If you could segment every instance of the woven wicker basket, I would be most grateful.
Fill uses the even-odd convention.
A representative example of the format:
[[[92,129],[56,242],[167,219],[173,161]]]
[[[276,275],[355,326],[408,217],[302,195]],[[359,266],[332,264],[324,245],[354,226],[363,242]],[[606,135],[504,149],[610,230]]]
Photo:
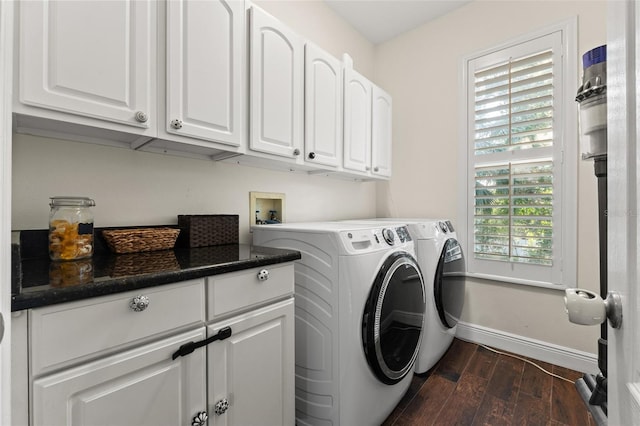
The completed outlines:
[[[103,230],[102,233],[107,244],[112,251],[119,254],[126,253],[133,253],[172,249],[181,230],[170,228],[140,228],[137,229]]]
[[[179,241],[179,246],[192,248],[199,247],[233,244],[238,244],[239,224],[238,215],[178,215],[178,226],[181,230]]]

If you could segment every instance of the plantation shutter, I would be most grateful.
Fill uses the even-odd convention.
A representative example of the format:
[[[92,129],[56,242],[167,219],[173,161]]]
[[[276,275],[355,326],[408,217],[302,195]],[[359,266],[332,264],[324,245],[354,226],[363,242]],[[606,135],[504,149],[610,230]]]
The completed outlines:
[[[511,150],[553,146],[553,61],[552,52],[548,50],[531,56],[510,60],[505,64],[501,64],[475,73],[475,129],[476,133],[474,143],[475,155],[484,155]]]
[[[553,207],[553,162],[534,159],[518,163],[507,162],[486,166],[481,165],[486,158],[475,160],[474,235],[473,252],[476,257],[486,259],[549,265],[553,263],[553,249],[552,244],[553,222],[551,214]],[[553,55],[550,49],[489,67],[476,72],[474,76],[475,84],[474,156],[491,156],[495,154],[516,150],[535,150],[553,145]]]
[[[510,163],[498,166],[476,168],[475,182],[474,239],[474,253],[476,257],[491,260],[510,261],[546,265],[551,265],[553,261],[552,237],[553,233],[553,161],[540,161],[538,162]]]
[[[561,127],[564,101],[561,96],[562,71],[561,38],[559,32],[542,37],[481,56],[470,61],[467,74],[468,122],[468,229],[467,256],[469,272],[481,275],[502,276],[515,280],[557,284],[560,280],[562,265],[562,185],[563,179],[562,134]]]

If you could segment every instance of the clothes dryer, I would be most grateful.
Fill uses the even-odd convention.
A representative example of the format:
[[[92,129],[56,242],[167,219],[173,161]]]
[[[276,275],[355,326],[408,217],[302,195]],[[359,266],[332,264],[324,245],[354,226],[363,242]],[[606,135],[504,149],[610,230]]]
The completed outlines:
[[[295,262],[295,322],[296,420],[296,425],[377,425],[382,423],[395,407],[409,387],[422,336],[425,308],[425,294],[421,271],[414,256],[414,244],[405,225],[390,223],[381,226],[338,223],[304,223],[256,226],[252,228],[254,245],[293,249],[301,252],[302,258]]]
[[[465,302],[465,259],[454,229],[449,220],[440,220],[422,221],[418,219],[406,220],[411,234],[415,241],[418,262],[424,274],[428,297],[428,307],[425,318],[423,343],[417,360],[415,372],[419,374],[426,372],[437,363],[444,354],[451,344],[456,333],[458,322]]]
[[[423,374],[433,367],[451,345],[457,329],[457,324],[463,308],[465,299],[465,283],[464,279],[465,265],[464,256],[451,221],[444,219],[399,218],[376,218],[374,219],[351,220],[343,222],[382,226],[386,223],[402,223],[407,225],[410,234],[414,241],[417,260],[423,274],[427,299],[422,344],[416,361],[415,374]]]

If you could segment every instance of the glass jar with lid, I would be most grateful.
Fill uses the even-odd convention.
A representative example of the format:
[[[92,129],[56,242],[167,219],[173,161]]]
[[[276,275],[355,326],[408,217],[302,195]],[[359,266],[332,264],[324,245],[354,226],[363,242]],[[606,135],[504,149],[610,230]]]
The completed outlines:
[[[91,257],[93,253],[93,214],[89,207],[95,206],[94,200],[86,197],[57,196],[51,197],[49,223],[49,252],[51,260],[73,260]]]

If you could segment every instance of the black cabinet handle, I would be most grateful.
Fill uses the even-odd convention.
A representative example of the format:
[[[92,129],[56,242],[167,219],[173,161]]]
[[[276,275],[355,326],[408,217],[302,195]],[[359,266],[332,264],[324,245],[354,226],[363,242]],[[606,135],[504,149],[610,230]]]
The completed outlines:
[[[205,346],[215,341],[222,340],[226,339],[232,335],[232,329],[229,327],[225,327],[220,329],[217,334],[206,339],[196,342],[189,342],[182,345],[172,356],[172,360],[174,360],[178,357],[187,355],[191,353],[196,349],[200,347]]]

